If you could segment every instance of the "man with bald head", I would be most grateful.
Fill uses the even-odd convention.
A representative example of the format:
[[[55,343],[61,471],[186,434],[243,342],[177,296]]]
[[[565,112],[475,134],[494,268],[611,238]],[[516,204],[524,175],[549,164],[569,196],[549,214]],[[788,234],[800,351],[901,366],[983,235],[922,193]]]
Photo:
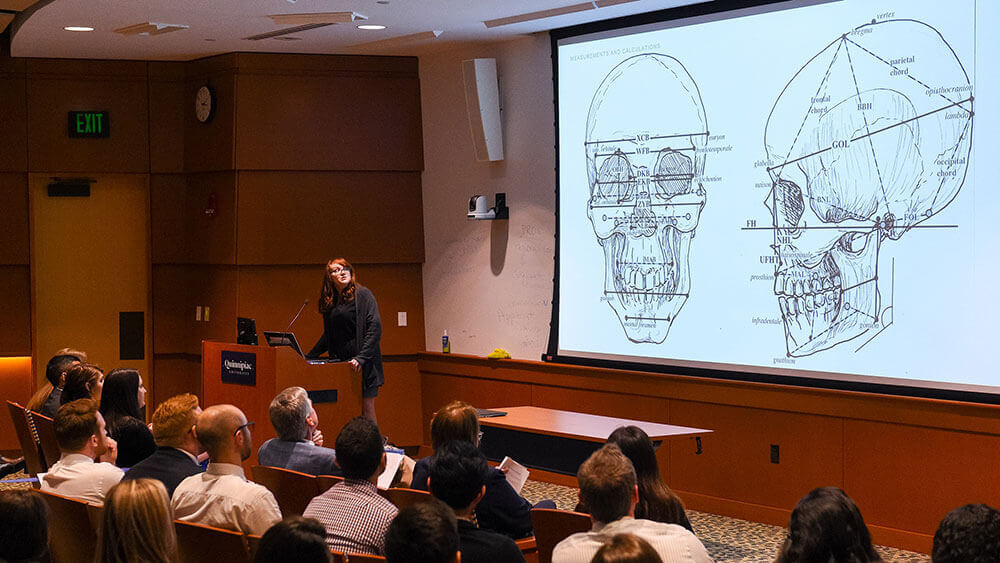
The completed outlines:
[[[245,533],[261,535],[272,525],[281,520],[281,514],[274,496],[267,488],[246,479],[241,463],[250,457],[252,449],[251,422],[247,421],[245,414],[234,405],[217,405],[206,408],[199,416],[195,428],[196,437],[209,454],[210,462],[205,472],[185,478],[175,489],[171,503],[176,519]]]

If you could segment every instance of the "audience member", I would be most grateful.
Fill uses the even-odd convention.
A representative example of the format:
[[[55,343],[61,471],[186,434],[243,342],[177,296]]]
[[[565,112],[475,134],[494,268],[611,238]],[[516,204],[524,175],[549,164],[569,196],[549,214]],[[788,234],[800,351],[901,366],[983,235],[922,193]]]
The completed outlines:
[[[510,537],[480,529],[476,523],[475,510],[485,493],[485,479],[490,469],[485,457],[479,449],[467,441],[451,441],[436,451],[430,462],[429,488],[433,496],[447,504],[454,512],[457,520],[460,548],[465,563],[506,563],[524,561],[524,557],[520,549]]]
[[[605,444],[581,465],[577,475],[579,484],[581,501],[588,507],[593,524],[592,531],[573,534],[556,545],[552,559],[553,563],[585,563],[590,561],[603,544],[616,535],[622,533],[630,533],[645,539],[666,563],[679,562],[707,562],[711,560],[704,546],[691,532],[678,525],[633,518],[638,500],[638,491],[635,472],[631,463],[615,444]]]
[[[322,447],[323,441],[322,433],[318,429],[318,416],[305,390],[301,387],[290,387],[280,392],[272,401],[269,408],[269,418],[279,437],[265,441],[257,452],[260,465],[278,467],[315,475],[341,475],[340,469],[335,462],[335,450]]]
[[[813,490],[800,500],[791,514],[787,538],[775,561],[783,563],[826,561],[836,563],[881,561],[873,547],[868,529],[856,504],[841,489],[834,487],[821,487]]]
[[[622,426],[612,432],[607,441],[617,445],[632,463],[636,473],[639,495],[639,501],[635,510],[635,518],[647,519],[660,522],[678,524],[691,531],[692,528],[682,502],[663,481],[660,475],[653,443],[642,429],[635,426]],[[586,506],[580,503],[575,510],[579,512],[587,512]]]
[[[105,418],[109,434],[118,443],[118,456],[116,464],[120,467],[131,467],[154,453],[157,447],[150,429],[145,424],[143,411],[145,404],[146,390],[143,385],[141,377],[137,370],[130,368],[115,368],[105,377],[101,396],[100,411]]]
[[[331,561],[331,553],[325,542],[325,529],[317,520],[298,516],[290,516],[270,528],[261,538],[253,563],[283,563],[289,561],[293,561],[297,563],[327,563]]]
[[[437,501],[414,504],[401,511],[388,528],[385,541],[387,563],[460,563],[459,538],[454,513],[445,505]]]
[[[0,561],[14,562],[19,561],[47,561],[48,528],[46,504],[41,496],[33,491],[25,490],[0,490]]]
[[[378,477],[385,469],[386,457],[378,427],[369,418],[355,417],[347,423],[337,436],[335,445],[337,460],[345,479],[312,500],[302,516],[315,518],[323,524],[327,533],[327,544],[332,550],[349,553],[385,555],[385,532],[398,511],[396,507],[377,493],[376,484]]]
[[[983,563],[1000,561],[1000,512],[986,504],[968,504],[950,511],[942,520],[933,538],[932,561],[935,563]]]
[[[113,464],[116,457],[114,440],[106,436],[105,422],[98,410],[97,402],[90,399],[78,399],[60,406],[54,419],[54,428],[61,455],[59,461],[52,465],[42,479],[40,489],[97,504],[103,503],[108,490],[122,479],[123,471]]]
[[[196,457],[204,451],[195,434],[195,427],[198,417],[202,413],[197,397],[191,394],[184,394],[170,398],[159,405],[152,416],[152,434],[157,447],[155,453],[133,466],[125,475],[124,480],[144,478],[156,479],[164,483],[168,496],[172,496],[178,484],[185,478],[203,472]]]
[[[96,365],[84,363],[80,363],[71,366],[66,372],[65,383],[59,400],[63,405],[76,400],[86,398],[92,399],[98,403],[101,399],[104,376],[103,371]]]
[[[486,477],[486,492],[476,511],[478,523],[481,528],[494,531],[517,539],[532,535],[530,512],[532,505],[515,491],[508,482],[504,473],[500,469],[492,468]],[[461,440],[478,447],[481,436],[477,413],[473,407],[461,401],[455,401],[445,406],[435,413],[431,422],[431,432],[432,444],[435,451],[450,441]],[[430,459],[426,458],[417,461],[413,471],[412,488],[426,490]],[[553,501],[542,501],[534,506],[540,508],[555,508]]]
[[[65,384],[67,369],[80,362],[78,357],[66,354],[57,354],[48,361],[45,374],[47,383],[34,394],[25,407],[53,419],[61,403],[60,400],[63,388]]]
[[[106,500],[94,559],[94,563],[170,563],[177,560],[177,542],[167,493],[162,483],[152,479],[137,479],[118,483],[110,490]]]
[[[241,463],[250,457],[252,449],[251,422],[248,422],[243,412],[233,405],[224,404],[208,407],[199,417],[195,428],[196,436],[209,454],[210,462],[206,471],[186,478],[175,488],[171,503],[176,519],[252,534],[262,534],[281,518],[279,507],[272,493],[264,487],[246,479]]]
[[[662,563],[662,559],[648,542],[635,535],[623,533],[615,535],[598,550],[590,563]]]

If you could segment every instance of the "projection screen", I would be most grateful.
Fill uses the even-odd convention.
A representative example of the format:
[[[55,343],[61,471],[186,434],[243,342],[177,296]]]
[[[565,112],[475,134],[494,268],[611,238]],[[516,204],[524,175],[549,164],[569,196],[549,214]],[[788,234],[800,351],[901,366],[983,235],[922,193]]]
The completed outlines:
[[[557,251],[552,331],[546,360],[993,402],[1000,392],[996,342],[998,250],[998,79],[1000,3],[969,0],[781,2],[722,12],[713,3],[552,33],[558,144]]]

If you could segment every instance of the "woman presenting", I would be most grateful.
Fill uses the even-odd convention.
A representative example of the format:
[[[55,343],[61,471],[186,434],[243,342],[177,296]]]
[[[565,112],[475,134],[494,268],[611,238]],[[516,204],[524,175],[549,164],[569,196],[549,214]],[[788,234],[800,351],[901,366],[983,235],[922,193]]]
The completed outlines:
[[[356,283],[352,267],[343,257],[330,261],[327,265],[318,305],[319,313],[323,316],[324,333],[309,353],[308,357],[317,357],[326,351],[330,358],[348,362],[355,373],[362,374],[362,392],[363,402],[362,415],[376,423],[375,402],[379,387],[384,383],[384,378],[380,348],[381,322],[376,301],[370,289]]]

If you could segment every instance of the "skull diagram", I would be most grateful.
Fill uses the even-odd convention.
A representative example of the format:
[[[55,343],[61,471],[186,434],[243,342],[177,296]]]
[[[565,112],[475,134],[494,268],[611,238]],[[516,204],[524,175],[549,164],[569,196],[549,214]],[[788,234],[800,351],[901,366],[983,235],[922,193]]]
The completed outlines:
[[[644,343],[662,343],[691,289],[688,252],[706,199],[705,189],[694,181],[704,173],[707,123],[699,90],[683,65],[675,58],[660,54],[639,54],[622,61],[610,71],[596,91],[588,113],[585,144],[590,195],[586,210],[605,256],[604,297],[616,313],[629,340]]]
[[[783,319],[788,357],[807,356],[888,326],[892,319],[891,304],[884,304],[880,287],[891,279],[878,260],[882,243],[899,240],[903,234],[943,210],[957,195],[965,181],[972,138],[973,100],[967,74],[950,46],[934,28],[913,20],[891,20],[863,25],[836,39],[798,71],[779,96],[766,123],[764,142],[773,186],[766,203],[773,217],[774,250],[777,255],[774,290]]]

